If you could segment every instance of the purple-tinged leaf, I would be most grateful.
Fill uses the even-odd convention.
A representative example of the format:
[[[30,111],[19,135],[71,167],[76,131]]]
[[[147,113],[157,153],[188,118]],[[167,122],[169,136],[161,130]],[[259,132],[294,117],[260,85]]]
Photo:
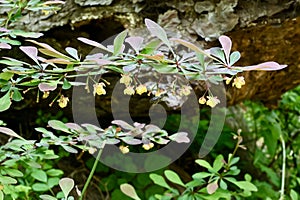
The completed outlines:
[[[34,40],[28,40],[28,41],[33,43],[39,46],[45,48],[43,49],[39,49],[39,51],[46,55],[51,56],[57,58],[61,58],[69,60],[73,60],[73,59],[59,52],[49,45],[47,44],[38,42]]]
[[[220,42],[225,54],[226,60],[228,65],[229,63],[229,57],[232,46],[232,44],[231,39],[227,36],[222,35],[222,36],[219,37],[219,42]]]
[[[83,130],[78,124],[74,123],[66,123],[65,125],[70,129],[77,131],[82,131]]]
[[[143,38],[138,36],[136,37],[132,36],[134,37],[129,37],[125,39],[125,42],[129,43],[132,48],[134,49],[134,51],[138,54],[141,47],[143,43]]]
[[[90,60],[99,59],[103,57],[103,54],[101,53],[95,53],[97,54],[88,55],[86,56],[86,60]]]
[[[150,133],[156,133],[161,131],[161,130],[158,126],[150,124],[145,127],[145,133],[144,131],[143,135]]]
[[[26,140],[20,136],[12,130],[8,128],[4,127],[0,127],[0,132],[12,137],[14,137],[24,140]]]
[[[95,129],[95,130],[99,131],[103,131],[103,129],[99,127],[92,124],[85,123],[80,125],[82,126],[82,127]]]
[[[153,36],[155,36],[160,39],[163,43],[167,45],[170,50],[172,51],[171,45],[166,33],[162,27],[153,21],[149,19],[145,19],[145,23],[147,27],[147,28]]]
[[[174,134],[170,136],[169,135],[169,139],[170,139],[177,142],[178,143],[189,143],[190,141],[191,140],[187,137],[188,135],[188,133],[184,132],[179,132]]]
[[[1,27],[0,30],[0,32],[9,32],[11,31],[3,27]]]
[[[11,49],[11,46],[9,44],[5,43],[0,43],[0,49]]]
[[[208,194],[212,194],[215,193],[215,192],[218,188],[219,187],[217,181],[215,181],[213,182],[208,184],[206,188],[208,193]]]
[[[53,63],[58,64],[72,64],[75,62],[72,62],[63,58],[55,58],[53,59],[45,59],[44,62],[51,64],[55,64]]]
[[[137,65],[136,67],[136,64],[131,64],[133,65],[127,65],[123,67],[123,71],[125,72],[129,72],[135,69],[136,69]]]
[[[48,120],[48,125],[52,128],[56,130],[59,130],[67,133],[71,133],[69,129],[66,125],[66,124],[58,120],[50,120],[49,122]]]
[[[43,3],[43,5],[47,5],[58,4],[65,4],[65,1],[55,0],[51,0],[53,1],[47,1]]]
[[[120,139],[127,144],[132,145],[137,145],[142,143],[142,141],[138,139],[136,139],[132,137],[121,137]]]
[[[181,44],[186,47],[187,47],[196,52],[207,56],[213,59],[214,59],[209,53],[204,50],[201,49],[195,45],[187,41],[180,39],[176,38],[172,38],[169,40],[174,41]]]
[[[76,39],[78,39],[78,40],[89,45],[99,48],[108,52],[112,53],[114,52],[110,50],[103,45],[95,41],[87,39],[87,38],[80,37]]]
[[[129,130],[135,129],[134,128],[134,127],[130,125],[126,122],[122,120],[113,120],[111,123],[119,126],[124,129]]]
[[[40,91],[45,92],[49,91],[53,91],[57,88],[57,84],[53,83],[49,84],[51,83],[39,83],[38,87]]]
[[[280,70],[287,67],[287,65],[280,65],[276,62],[270,61],[271,62],[266,62],[256,65],[244,67],[237,67],[240,69],[244,71],[258,70],[267,71]]]
[[[38,61],[38,55],[37,57],[38,52],[37,48],[32,46],[21,46],[20,49],[36,63],[39,65],[40,65]]]
[[[126,195],[135,200],[141,200],[137,194],[133,186],[129,184],[125,183],[120,185],[120,190]]]

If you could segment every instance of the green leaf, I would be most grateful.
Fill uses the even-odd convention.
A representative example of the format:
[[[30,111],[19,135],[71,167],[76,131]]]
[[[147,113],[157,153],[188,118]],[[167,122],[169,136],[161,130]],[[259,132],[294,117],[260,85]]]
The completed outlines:
[[[51,169],[46,172],[48,174],[46,175],[53,176],[58,176],[63,175],[64,172],[62,170],[56,169]]]
[[[185,185],[177,174],[178,173],[174,173],[176,172],[170,170],[166,170],[164,173],[167,179],[172,182],[174,183],[182,186],[185,187]]]
[[[59,184],[59,180],[61,180],[57,177],[51,177],[50,179],[49,177],[47,184],[49,187],[49,188],[53,188],[55,186]]]
[[[54,197],[49,195],[40,195],[39,197],[43,200],[56,200],[58,199]]]
[[[241,189],[247,191],[257,191],[257,187],[253,184],[251,182],[245,181],[237,181],[234,179],[229,177],[227,178],[223,178],[225,179],[239,187]]]
[[[22,95],[19,91],[18,89],[14,89],[13,92],[12,99],[17,102],[21,101],[23,99]]]
[[[201,159],[197,159],[195,162],[199,165],[209,170],[213,170],[213,169],[210,164],[206,161]]]
[[[5,176],[0,176],[0,182],[2,185],[5,184],[16,184],[17,182],[17,180],[11,177]]]
[[[47,184],[43,183],[35,183],[32,185],[32,189],[35,191],[40,192],[44,192],[49,190],[50,189]]]
[[[48,125],[52,128],[58,130],[68,133],[72,133],[71,132],[67,126],[62,122],[58,120],[50,120],[49,122],[48,120]]]
[[[70,83],[67,79],[64,79],[62,89],[66,90],[71,88],[72,85]]]
[[[42,181],[40,182],[45,182],[46,184],[47,180],[47,176],[46,172],[42,170],[37,169],[35,170],[31,173],[31,176],[37,180]]]
[[[9,90],[4,96],[0,98],[0,112],[2,112],[8,109],[9,109],[10,105],[11,105],[10,92]]]
[[[10,136],[14,137],[24,140],[26,140],[20,136],[12,130],[8,128],[4,127],[0,127],[0,132]]]
[[[65,49],[69,55],[70,55],[77,60],[79,60],[78,53],[78,51],[74,48],[70,47],[66,47],[66,49]]]
[[[7,80],[7,81],[11,79],[13,77],[14,73],[8,72],[3,72],[1,73],[0,74],[0,79]]]
[[[153,40],[146,44],[146,45],[141,52],[141,54],[145,54],[150,55],[160,46],[161,42],[161,41],[157,39],[158,40]]]
[[[62,190],[62,191],[64,194],[65,199],[67,199],[67,198],[69,194],[73,188],[75,184],[74,185],[74,180],[70,178],[63,178],[59,181],[59,185]]]
[[[232,66],[234,64],[240,59],[241,55],[238,51],[235,51],[231,53],[230,57],[230,61],[229,65]]]
[[[166,182],[164,178],[160,175],[154,174],[150,174],[149,176],[150,178],[155,184],[168,189],[172,189],[171,188]]]
[[[171,51],[171,46],[170,41],[169,41],[166,33],[162,27],[153,21],[149,19],[145,19],[145,23],[147,27],[147,28],[153,36],[155,36],[161,40],[162,42],[168,46]]]
[[[6,173],[10,176],[15,177],[22,177],[23,175],[24,174],[20,171],[16,169],[7,168],[9,169],[4,169]]]
[[[4,195],[1,189],[0,191],[0,200],[4,200]]]
[[[149,66],[150,64],[153,68],[154,67],[155,70],[160,73],[178,73],[178,70],[176,66],[175,65],[163,64],[158,63],[160,64],[151,63],[151,64],[149,62]]]
[[[75,148],[65,145],[61,145],[67,152],[72,153],[78,153],[78,152]]]
[[[290,194],[291,200],[298,200],[298,196],[297,192],[292,189],[291,188]]]
[[[192,175],[193,179],[204,179],[205,178],[214,175],[212,173],[204,172],[199,172],[194,174],[193,173],[193,177]]]
[[[21,42],[19,41],[10,39],[0,38],[0,43],[5,43],[13,45],[21,45]]]
[[[12,31],[11,32],[11,33],[17,36],[19,36],[27,38],[38,38],[44,35],[41,33],[32,32],[28,32],[21,30],[14,30]]]
[[[121,184],[120,187],[121,191],[126,195],[130,197],[135,200],[141,200],[137,194],[133,186],[129,185],[131,184],[123,183],[125,184]]]
[[[213,165],[213,169],[216,173],[217,172],[221,169],[224,164],[224,159],[223,155],[218,155],[215,159]]]
[[[124,41],[127,35],[128,31],[126,30],[117,35],[115,39],[114,40],[114,50],[113,55],[116,56],[121,53],[123,47]]]

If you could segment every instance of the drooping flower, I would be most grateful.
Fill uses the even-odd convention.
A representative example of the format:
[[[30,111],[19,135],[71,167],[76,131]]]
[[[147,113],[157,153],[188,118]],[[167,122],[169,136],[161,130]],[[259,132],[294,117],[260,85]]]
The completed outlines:
[[[145,150],[149,150],[154,147],[154,144],[151,142],[147,144],[143,144],[143,146],[142,146]]]
[[[180,88],[179,93],[180,96],[187,96],[191,93],[191,89],[193,88],[189,87],[191,86],[186,85],[182,86],[182,88]]]
[[[101,83],[97,83],[93,85],[94,89],[93,93],[95,97],[96,93],[98,95],[105,95],[106,94],[106,90],[104,89],[105,85],[103,82],[99,82]]]
[[[200,97],[198,101],[200,105],[201,104],[205,104],[206,102],[206,100],[204,96],[203,96],[201,97]]]
[[[234,86],[239,89],[244,85],[245,85],[245,81],[243,76],[240,76],[235,78],[233,84],[232,82],[232,86]]]
[[[129,86],[124,89],[124,94],[127,95],[134,95],[135,94],[135,90],[134,90],[133,86]]]
[[[128,152],[130,151],[128,147],[129,146],[124,146],[123,145],[119,146],[120,151],[124,154],[130,153]]]
[[[58,101],[60,107],[62,108],[66,107],[68,102],[69,102],[69,98],[68,97],[64,97],[64,95],[61,95],[59,100]]]
[[[132,81],[132,79],[129,74],[123,74],[120,76],[122,76],[120,80],[120,84],[121,83],[125,84],[125,86],[131,85],[130,84]]]
[[[155,93],[155,97],[159,97],[163,94],[165,94],[165,91],[162,89],[158,88]]]
[[[147,87],[146,86],[141,84],[142,85],[139,85],[136,89],[136,93],[140,95],[147,92]]]
[[[225,77],[224,79],[227,85],[231,82],[232,78],[233,77],[228,78],[230,77]]]
[[[49,91],[45,91],[44,93],[43,91],[43,95],[42,98],[44,99],[48,98],[48,97],[50,93]]]
[[[221,102],[220,101],[215,95],[215,97],[211,96],[207,96],[208,99],[206,103],[207,105],[213,108],[214,107]]]

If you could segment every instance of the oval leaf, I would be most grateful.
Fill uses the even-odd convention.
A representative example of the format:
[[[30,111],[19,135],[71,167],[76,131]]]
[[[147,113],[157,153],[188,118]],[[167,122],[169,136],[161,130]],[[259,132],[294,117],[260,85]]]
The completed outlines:
[[[169,170],[166,170],[164,173],[167,179],[172,182],[174,183],[182,186],[185,187],[185,185],[182,181],[178,175],[178,174],[173,171]]]
[[[74,185],[74,180],[70,178],[63,178],[59,181],[59,185],[62,190],[62,191],[64,194],[65,199],[67,199],[67,198],[69,194],[73,188],[75,184]]]
[[[45,172],[42,170],[34,170],[31,174],[31,176],[37,180],[42,181],[40,182],[45,182],[46,184],[47,180],[47,176],[46,172]]]
[[[57,88],[57,84],[43,83],[39,83],[38,87],[40,91],[44,92],[47,91],[53,91]]]
[[[71,133],[68,127],[62,122],[58,120],[50,120],[49,122],[48,120],[48,125],[52,128],[58,130],[68,133]]]
[[[231,39],[227,36],[222,35],[222,36],[219,37],[219,42],[220,42],[222,47],[225,54],[226,60],[228,65],[229,63],[229,57],[232,45]]]
[[[284,68],[288,66],[286,65],[280,65],[276,62],[270,61],[271,62],[266,62],[256,65],[244,67],[239,68],[242,69],[244,71],[259,70],[268,71],[279,70]]]
[[[10,105],[11,105],[10,92],[7,92],[4,96],[0,98],[0,112],[2,112],[8,109],[9,109]]]
[[[213,194],[218,188],[219,187],[217,181],[211,183],[209,183],[206,188],[207,188],[208,195],[209,194]]]
[[[0,127],[0,132],[10,136],[14,137],[24,140],[26,140],[20,136],[12,130],[8,128],[4,127]]]
[[[126,195],[130,197],[135,200],[140,200],[140,199],[137,194],[133,186],[129,185],[131,184],[123,183],[125,184],[121,184],[120,187],[121,191]]]

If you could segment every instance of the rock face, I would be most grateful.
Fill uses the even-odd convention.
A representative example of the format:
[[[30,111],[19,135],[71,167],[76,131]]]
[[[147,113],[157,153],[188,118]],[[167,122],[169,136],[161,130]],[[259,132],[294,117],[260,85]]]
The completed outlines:
[[[65,4],[57,14],[50,14],[46,16],[39,14],[28,14],[14,27],[32,31],[45,31],[54,40],[67,45],[74,44],[73,40],[81,34],[85,37],[89,37],[100,41],[110,34],[115,34],[125,28],[132,30],[143,26],[143,21],[145,17],[156,20],[174,36],[183,38],[203,47],[208,47],[219,44],[214,40],[224,33],[232,38],[234,50],[238,50],[243,54],[239,65],[251,65],[270,60],[289,65],[286,69],[274,72],[253,72],[245,73],[246,85],[244,89],[238,90],[228,87],[228,103],[232,105],[246,99],[259,99],[270,105],[275,105],[283,92],[300,84],[300,58],[299,54],[300,50],[299,40],[300,30],[300,5],[298,0],[268,0],[264,1],[220,0],[207,0],[203,1],[189,0],[184,1],[176,0],[163,1],[155,0],[100,0],[96,1],[90,0],[86,1],[80,0],[66,0]]]

